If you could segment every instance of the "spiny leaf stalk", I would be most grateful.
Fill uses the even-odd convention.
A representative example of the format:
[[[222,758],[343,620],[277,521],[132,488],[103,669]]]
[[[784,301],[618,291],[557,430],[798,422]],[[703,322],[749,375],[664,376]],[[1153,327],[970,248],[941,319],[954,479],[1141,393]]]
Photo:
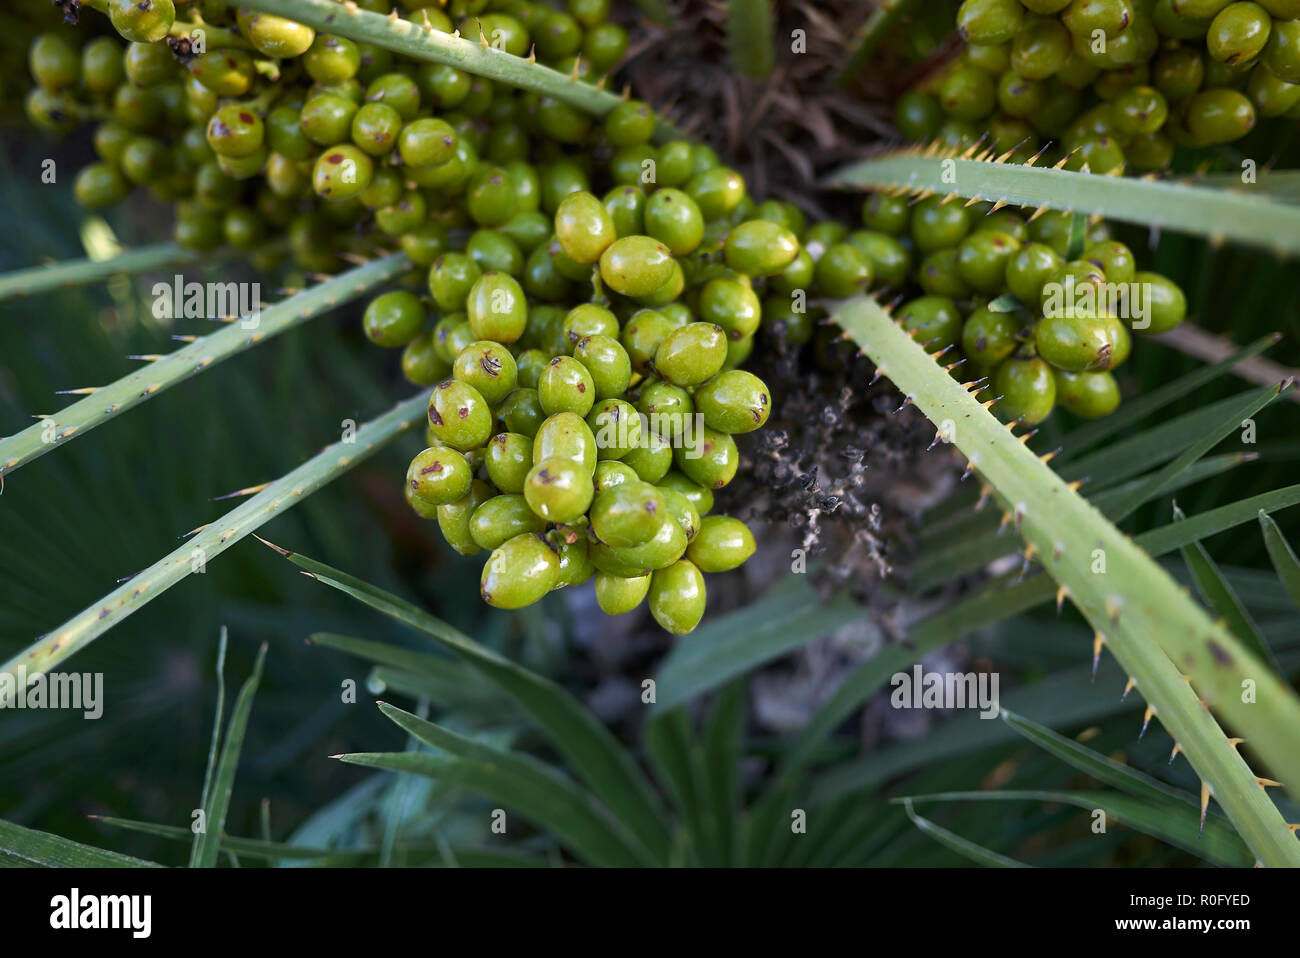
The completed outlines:
[[[1294,729],[1300,726],[1300,699],[1272,672],[1182,592],[1172,578],[982,407],[982,403],[947,373],[873,300],[862,297],[835,304],[831,315],[923,414],[937,425],[946,423],[947,435],[1006,505],[1012,524],[1047,571],[1089,621],[1159,717],[1251,848],[1266,864],[1300,865],[1300,848],[1248,766],[1226,739],[1209,708],[1217,710],[1285,782],[1300,782],[1300,757],[1294,750]],[[1246,679],[1258,691],[1248,704],[1241,693]],[[1098,573],[1098,552],[1107,571]]]
[[[253,317],[230,321],[225,327],[151,363],[86,396],[72,405],[7,438],[0,440],[0,478],[70,439],[84,433],[187,378],[200,373],[228,357],[263,342],[394,278],[412,265],[406,255],[398,252],[345,272],[259,312]]]
[[[94,641],[101,635],[251,533],[345,473],[426,418],[429,394],[426,390],[406,400],[325,449],[235,509],[207,525],[173,551],[49,633],[0,666],[0,674],[16,675],[24,668],[28,677],[47,672]]]

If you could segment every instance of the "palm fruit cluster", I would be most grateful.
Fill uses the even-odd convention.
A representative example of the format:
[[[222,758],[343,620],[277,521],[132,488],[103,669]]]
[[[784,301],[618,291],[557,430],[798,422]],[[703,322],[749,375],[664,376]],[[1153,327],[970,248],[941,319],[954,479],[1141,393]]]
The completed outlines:
[[[895,298],[895,317],[964,382],[980,380],[1000,398],[993,410],[1008,420],[1039,423],[1058,405],[1085,419],[1108,415],[1119,405],[1120,391],[1112,372],[1130,356],[1134,331],[1153,336],[1170,330],[1186,319],[1187,299],[1176,284],[1159,274],[1138,270],[1134,254],[1099,221],[1076,235],[1074,215],[1047,210],[1039,215],[984,203],[964,204],[955,197],[930,196],[916,202],[903,195],[879,193],[867,197],[860,212],[864,228],[851,231],[838,222],[821,222],[802,233],[800,254],[785,272],[769,280],[763,320],[788,341],[825,349],[826,330],[816,342],[817,322],[826,313],[815,305],[801,313],[796,306],[805,293],[815,300],[838,299],[868,288]]]
[[[125,44],[110,36],[95,37],[78,50],[63,32],[43,33],[29,47],[29,67],[36,84],[25,101],[31,122],[58,135],[93,121],[96,161],[79,171],[75,195],[84,207],[111,207],[140,186],[175,208],[175,239],[183,245],[204,250],[226,243],[241,249],[262,249],[264,239],[287,234],[295,263],[307,270],[330,273],[344,265],[338,254],[396,243],[425,267],[447,246],[447,231],[475,224],[465,197],[497,191],[504,171],[552,194],[586,181],[594,163],[590,151],[569,155],[600,131],[588,116],[551,97],[522,93],[448,66],[396,56],[384,48],[322,33],[289,20],[207,0],[181,8],[191,21],[178,20],[171,0],[100,0]],[[406,2],[397,12],[422,28],[459,33],[567,72],[582,82],[600,84],[625,56],[628,33],[608,20],[609,0],[570,0],[565,11],[526,1],[453,0],[445,5]],[[357,0],[359,9],[389,13],[390,0]],[[524,197],[517,206],[536,209],[536,197]]]
[[[638,186],[615,187],[603,201],[584,189],[565,194],[553,214],[554,233],[534,247],[557,274],[583,286],[564,307],[540,295],[521,257],[510,268],[482,268],[471,251],[451,251],[436,258],[428,272],[429,295],[441,317],[431,328],[421,299],[405,289],[383,294],[368,304],[365,317],[366,334],[381,345],[404,346],[403,367],[414,382],[436,382],[429,402],[428,446],[413,459],[407,472],[406,498],[418,515],[436,520],[447,542],[462,555],[490,551],[481,575],[481,596],[493,606],[515,610],[537,601],[552,590],[594,579],[598,605],[609,614],[627,613],[646,601],[657,623],[678,636],[691,632],[702,618],[707,598],[703,574],[735,570],[756,551],[754,536],[741,520],[711,513],[715,493],[734,479],[741,460],[734,436],[762,428],[771,411],[771,394],[762,379],[736,366],[748,355],[762,312],[754,281],[785,269],[799,252],[798,240],[786,227],[766,219],[731,220],[745,195],[740,176],[724,167],[711,165],[677,187],[658,186],[646,197]],[[648,118],[648,107],[629,101],[606,119],[607,134],[628,128],[628,117]]]
[[[956,22],[967,44],[957,58],[898,100],[897,125],[906,138],[967,146],[983,137],[997,153],[1014,151],[1021,160],[1046,147],[1049,161],[1066,158],[1068,169],[1118,175],[1126,171],[1156,171],[1168,167],[1176,147],[1200,148],[1234,141],[1251,131],[1259,118],[1300,117],[1300,0],[964,0]]]
[[[150,18],[112,18],[131,45],[99,37],[79,53],[59,34],[41,36],[32,47],[33,119],[61,131],[84,117],[104,116],[93,138],[101,159],[79,173],[74,190],[91,207],[119,202],[136,183],[177,204],[176,240],[193,247],[253,247],[286,231],[298,266],[325,273],[345,260],[398,244],[424,273],[421,285],[384,291],[364,309],[363,331],[374,344],[400,349],[405,378],[432,389],[426,447],[409,465],[407,502],[463,554],[487,552],[480,591],[492,606],[520,609],[554,589],[593,578],[600,607],[615,615],[647,602],[654,617],[670,633],[690,633],[705,612],[704,574],[736,569],[756,550],[753,535],[741,521],[712,513],[715,491],[729,484],[741,462],[734,435],[759,429],[770,415],[771,393],[759,378],[738,368],[751,352],[762,309],[754,284],[788,266],[800,249],[793,233],[757,212],[741,178],[707,147],[678,140],[652,145],[657,120],[648,105],[627,98],[600,121],[549,97],[523,92],[442,65],[410,60],[285,20],[213,3],[201,4],[208,48],[197,53],[167,4],[153,0]],[[408,10],[412,21],[497,43],[596,83],[625,53],[626,34],[606,21],[607,0],[570,0],[566,13],[538,3],[453,2],[447,7]]]

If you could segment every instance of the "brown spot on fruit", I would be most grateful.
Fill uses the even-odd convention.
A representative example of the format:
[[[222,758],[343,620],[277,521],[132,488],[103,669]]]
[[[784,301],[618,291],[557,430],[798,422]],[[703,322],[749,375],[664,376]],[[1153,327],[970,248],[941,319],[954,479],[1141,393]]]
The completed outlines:
[[[470,414],[470,410],[468,406],[463,406],[458,408],[458,415],[462,420],[467,418]]]

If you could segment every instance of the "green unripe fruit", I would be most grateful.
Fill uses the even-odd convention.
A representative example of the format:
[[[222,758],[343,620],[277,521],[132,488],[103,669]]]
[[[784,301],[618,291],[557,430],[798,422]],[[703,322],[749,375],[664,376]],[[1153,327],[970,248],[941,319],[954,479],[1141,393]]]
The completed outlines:
[[[550,361],[539,380],[538,392],[542,407],[549,416],[566,411],[584,418],[591,409],[596,399],[596,390],[591,375],[583,364],[569,356],[558,356]]]
[[[485,462],[488,475],[494,485],[503,493],[518,494],[523,493],[525,481],[532,466],[533,441],[528,436],[508,432],[495,435],[486,447]]]
[[[1042,315],[1073,315],[1077,313],[1091,314],[1090,303],[1096,303],[1096,298],[1103,295],[1107,278],[1104,272],[1096,263],[1086,260],[1075,260],[1065,265],[1044,286],[1039,304]]]
[[[122,155],[121,168],[127,179],[136,184],[146,185],[166,175],[170,165],[170,157],[161,141],[149,137],[137,136],[127,143]]]
[[[1094,264],[1102,270],[1108,282],[1118,284],[1129,284],[1136,274],[1136,260],[1131,250],[1123,244],[1116,241],[1107,241],[1087,245],[1082,259]]]
[[[861,292],[870,285],[873,277],[871,264],[865,255],[853,245],[846,243],[836,243],[828,248],[816,263],[815,272],[816,285],[825,296],[837,299],[846,298]]]
[[[637,546],[618,548],[605,545],[609,556],[625,567],[650,571],[665,568],[683,557],[688,544],[686,533],[676,517],[670,513],[665,506],[654,534],[645,542]]]
[[[722,373],[700,386],[695,393],[694,400],[708,427],[723,432],[732,434],[747,433],[762,427],[770,415],[771,401],[770,392],[762,380],[750,373],[739,369],[733,369]]]
[[[1110,137],[1098,137],[1085,140],[1078,145],[1077,150],[1067,163],[1066,168],[1072,171],[1089,171],[1096,174],[1118,176],[1123,175],[1127,160],[1117,141]]]
[[[472,344],[459,353],[453,363],[453,374],[455,379],[474,387],[491,406],[495,406],[516,388],[517,368],[515,358],[503,344],[488,340],[482,340]]]
[[[166,44],[156,43],[131,43],[121,58],[121,64],[130,83],[139,87],[152,87],[171,79],[176,75],[177,63]],[[49,82],[44,82],[33,70],[33,76],[45,87],[52,88]]]
[[[453,159],[456,153],[457,137],[455,130],[443,120],[432,118],[420,118],[407,123],[402,129],[398,139],[398,151],[404,164],[413,167],[430,167],[442,165]]]
[[[594,491],[591,472],[571,459],[553,458],[541,460],[533,466],[526,477],[523,494],[533,512],[548,522],[557,523],[571,522],[585,514],[593,499]]]
[[[684,494],[669,488],[658,486],[659,490],[664,499],[667,511],[682,529],[687,543],[693,541],[699,531],[701,520],[699,515],[691,501]]]
[[[481,551],[482,547],[476,542],[471,534],[471,519],[478,507],[491,498],[492,494],[486,483],[474,479],[468,494],[456,502],[436,507],[436,515],[440,531],[447,542],[455,551],[462,555],[472,555]],[[420,503],[408,495],[408,499],[419,512]]]
[[[642,421],[635,408],[623,399],[607,398],[596,404],[588,415],[586,421],[594,435],[600,461],[623,459],[642,443]]]
[[[85,208],[99,208],[113,205],[124,199],[130,190],[130,185],[122,176],[115,167],[107,163],[97,162],[88,165],[79,171],[74,182],[74,194],[78,203]]]
[[[1163,276],[1150,272],[1137,272],[1133,278],[1133,282],[1140,284],[1146,294],[1150,313],[1150,326],[1140,331],[1150,335],[1157,335],[1167,332],[1180,324],[1186,318],[1187,304],[1184,293],[1175,283]]]
[[[722,328],[711,323],[691,323],[670,333],[661,344],[655,354],[654,366],[659,375],[670,382],[680,386],[692,386],[704,382],[719,372],[726,359],[728,338]]]
[[[1300,84],[1300,20],[1275,20],[1263,56],[1263,63],[1276,77],[1288,83]]]
[[[958,269],[958,249],[944,249],[931,254],[922,262],[917,278],[918,282],[927,295],[957,300],[965,300],[975,293],[962,277]]]
[[[471,327],[477,338],[503,343],[513,343],[523,335],[527,324],[527,301],[523,290],[517,280],[506,273],[484,273],[473,285],[465,302],[465,307]]]
[[[925,346],[927,351],[933,353],[953,345],[960,339],[962,330],[962,316],[954,301],[945,297],[928,295],[913,300],[902,306],[895,315],[908,331],[917,331],[914,338]]]
[[[631,481],[640,481],[636,471],[624,463],[611,459],[599,461],[592,478],[597,496],[604,491]]]
[[[519,609],[536,602],[554,587],[559,575],[559,558],[544,538],[535,534],[523,534],[504,542],[492,552],[484,566],[481,579],[480,593],[484,601],[495,607],[505,609]]]
[[[522,494],[504,494],[488,498],[476,507],[471,515],[468,526],[473,542],[481,549],[494,549],[515,536],[542,533],[546,526],[546,522],[534,513]]]
[[[427,331],[421,333],[411,340],[404,349],[401,360],[401,366],[404,377],[413,384],[421,386],[432,386],[446,378],[450,371],[447,361],[440,357],[436,350],[432,333]]]
[[[363,316],[363,325],[366,337],[377,345],[385,347],[399,347],[407,345],[420,333],[425,324],[426,314],[423,306],[415,295],[406,291],[392,291],[380,295],[369,303]]]
[[[668,248],[674,256],[684,256],[696,251],[704,236],[705,226],[704,217],[696,201],[688,194],[678,189],[664,188],[653,193],[645,203],[643,217],[645,232]]]
[[[1300,101],[1300,84],[1289,83],[1275,76],[1262,62],[1252,70],[1248,82],[1247,93],[1255,107],[1258,116],[1269,118],[1288,114]]]
[[[346,38],[330,35],[318,35],[307,52],[303,55],[302,63],[310,77],[316,82],[323,85],[334,85],[343,83],[356,75],[361,63],[361,51],[354,42]]]
[[[381,156],[389,154],[397,145],[398,137],[402,128],[402,119],[394,108],[384,103],[366,103],[357,110],[351,122],[350,133],[352,141],[361,149],[371,156]]]
[[[987,230],[980,230],[963,239],[958,248],[956,264],[957,270],[963,281],[979,292],[991,295],[998,294],[1004,287],[1008,263],[1020,248],[1020,242],[1008,234]]]
[[[1117,408],[1121,398],[1118,386],[1112,374],[1106,371],[1090,372],[1071,372],[1054,369],[1056,399],[1058,403],[1070,412],[1082,418],[1093,419],[1107,416]]]
[[[906,197],[875,193],[864,201],[861,213],[863,224],[870,230],[896,237],[906,233],[910,221],[911,208]]]
[[[582,52],[584,60],[590,63],[595,70],[602,73],[607,73],[613,70],[623,58],[628,45],[628,36],[626,30],[617,24],[602,23],[587,31],[584,37]]]
[[[614,222],[604,205],[593,195],[583,190],[567,194],[560,202],[555,214],[555,229],[557,237],[566,255],[575,262],[583,264],[594,264],[618,237]]]
[[[462,498],[469,492],[472,479],[472,471],[464,456],[455,450],[444,447],[430,447],[415,456],[407,470],[407,483],[414,497],[428,504],[439,506],[452,503]]]
[[[899,98],[895,110],[895,124],[904,139],[910,141],[928,141],[934,138],[944,119],[943,109],[933,97],[921,91],[913,90],[905,93]]]
[[[1272,27],[1272,17],[1260,4],[1243,0],[1228,5],[1216,15],[1210,25],[1206,40],[1208,51],[1215,59],[1230,66],[1251,63],[1263,52],[1268,41]]]
[[[530,437],[535,437],[546,417],[541,407],[536,388],[518,388],[505,398],[499,410],[499,415],[508,430]]]
[[[206,139],[209,146],[216,154],[235,157],[249,156],[263,145],[265,130],[263,122],[256,112],[238,104],[229,104],[214,113],[207,124]]]
[[[662,493],[652,485],[639,479],[603,489],[592,504],[590,516],[592,530],[600,541],[614,548],[629,548],[649,542],[658,530],[666,514],[666,508]]]
[[[622,329],[620,340],[637,372],[647,373],[659,347],[675,327],[661,312],[645,309],[637,312]]]
[[[1039,322],[1035,331],[1035,343],[1040,356],[1057,368],[1074,372],[1104,370],[1113,365],[1116,346],[1114,329],[1103,316],[1088,317],[1079,315],[1071,316],[1048,316]]]
[[[603,204],[614,225],[616,238],[633,235],[646,233],[644,215],[646,200],[644,192],[637,186],[629,185],[620,185],[609,191],[603,199]]]
[[[1072,50],[1072,41],[1068,29],[1055,18],[1032,17],[1024,20],[1013,39],[1011,51],[1011,66],[1018,75],[1027,79],[1044,79],[1055,75],[1069,58]]]
[[[418,254],[427,266],[445,247],[445,230],[442,234],[424,230],[427,205],[422,195],[417,191],[407,191],[394,203],[375,210],[374,216],[376,225],[390,236],[404,237],[417,230],[419,235],[403,246],[418,245]]]
[[[706,427],[683,437],[682,443],[673,449],[673,459],[678,469],[690,479],[707,488],[716,489],[726,486],[734,477],[739,465],[739,452],[732,435]]]
[[[711,490],[693,481],[680,472],[673,469],[657,482],[661,490],[669,490],[680,494],[688,500],[699,516],[704,516],[712,510],[714,503],[714,496]]]
[[[419,113],[420,103],[419,87],[412,78],[402,73],[392,72],[380,76],[371,81],[365,91],[365,101],[370,102],[381,102],[392,106],[406,122],[414,121]]]
[[[718,326],[734,341],[753,335],[761,323],[761,302],[748,283],[731,277],[719,277],[706,283],[700,293],[697,307],[700,321]]]
[[[1260,4],[1278,21],[1293,21],[1300,18],[1300,0],[1259,0]]]
[[[652,430],[644,430],[641,445],[631,450],[622,461],[633,469],[642,480],[651,483],[657,483],[667,474],[673,463],[674,451],[668,440]]]
[[[608,309],[595,303],[585,303],[572,308],[564,317],[560,330],[565,351],[573,350],[582,339],[589,336],[598,335],[613,338],[619,335],[619,325],[617,317]]]
[[[701,521],[699,532],[687,549],[687,557],[701,572],[710,573],[726,572],[739,567],[753,555],[756,549],[756,543],[752,533],[744,523],[737,519],[725,516],[706,516]]]
[[[625,349],[614,339],[606,335],[598,334],[584,337],[574,346],[573,357],[585,367],[595,387],[595,397],[597,401],[619,396],[626,392],[631,379],[631,362]]]
[[[1005,421],[1019,419],[1026,424],[1034,425],[1048,417],[1055,403],[1055,383],[1051,366],[1039,357],[1024,359],[1013,357],[1004,361],[997,369],[993,378],[993,392],[1002,399],[993,408]]]
[[[252,58],[240,49],[210,50],[189,62],[189,69],[198,82],[220,97],[238,97],[247,94],[252,86],[255,70]]]
[[[533,462],[554,458],[566,458],[578,463],[590,473],[594,471],[598,458],[598,452],[594,435],[582,418],[571,412],[560,412],[546,418],[536,431],[533,447]]]
[[[482,275],[477,265],[470,256],[461,252],[449,252],[440,256],[431,264],[428,279],[429,290],[436,304],[443,313],[453,313],[465,310],[470,293],[477,287]],[[498,297],[497,304],[506,307],[508,297]],[[474,339],[491,338],[475,335]],[[485,307],[490,307],[493,303],[489,300]]]
[[[455,380],[446,380],[434,388],[429,402],[428,413],[431,433],[441,442],[458,450],[467,451],[479,448],[487,442],[492,433],[492,414],[488,403],[478,391],[471,386]]]
[[[598,570],[595,574],[595,589],[598,606],[608,615],[620,615],[635,610],[645,598],[649,591],[651,580],[651,573],[633,577],[622,577],[603,572]]]
[[[443,342],[447,355],[453,358],[459,356],[461,352],[477,341],[467,319],[463,318],[465,314],[455,314],[454,317],[447,317],[454,320],[447,330]]]
[[[848,242],[865,255],[872,268],[873,277],[885,286],[900,287],[905,283],[911,270],[912,258],[909,249],[892,236],[884,233],[867,230],[858,230],[849,235]]]
[[[997,103],[997,88],[987,71],[974,67],[958,67],[950,72],[943,81],[939,90],[939,101],[948,115],[958,120],[977,121],[986,117],[994,111]]]
[[[330,200],[343,200],[356,196],[370,183],[374,170],[373,162],[368,154],[349,143],[325,149],[314,165],[312,181],[313,189],[318,195]]]
[[[91,40],[83,48],[81,52],[80,68],[82,83],[92,93],[103,95],[111,94],[122,81],[124,74],[124,60],[120,45],[112,37],[102,36]]]
[[[778,224],[761,220],[753,220],[734,227],[728,234],[724,248],[724,254],[728,266],[744,274],[754,276],[770,276],[780,273],[792,262],[799,252],[799,244],[796,236],[788,229]]]
[[[656,622],[667,631],[676,635],[685,635],[694,630],[703,616],[706,603],[706,590],[703,575],[695,565],[687,560],[679,560],[669,567],[655,571],[652,576],[648,597],[650,610]]]
[[[625,147],[649,142],[654,131],[654,114],[650,107],[642,101],[629,100],[621,103],[606,115],[604,126],[606,139],[615,147]]]
[[[1256,120],[1255,110],[1250,100],[1237,90],[1219,88],[1204,90],[1191,96],[1183,105],[1183,117],[1187,130],[1199,146],[1207,146],[1231,142],[1243,136],[1254,127]]]
[[[696,173],[686,184],[685,191],[693,198],[705,220],[710,221],[724,217],[739,205],[745,194],[745,183],[740,174],[730,168],[716,166]]]
[[[545,215],[538,211],[519,211],[498,229],[513,241],[523,253],[531,253],[547,241],[550,234],[550,224]]]
[[[592,578],[596,571],[590,559],[588,540],[578,535],[572,534],[566,535],[560,530],[556,530],[546,536],[559,559],[559,567],[555,589],[582,584]]]
[[[944,203],[942,198],[932,197],[917,203],[912,212],[911,225],[911,234],[918,251],[926,255],[941,249],[956,247],[971,230],[971,213],[956,202]]]
[[[180,245],[188,248],[202,250],[212,249],[219,245],[222,238],[220,217],[209,211],[194,209],[182,211],[178,214],[173,233],[174,240]]]
[[[685,289],[685,274],[680,261],[674,260],[671,264],[671,274],[668,280],[660,287],[651,293],[641,296],[635,297],[635,302],[640,305],[652,308],[668,306],[680,297]]]
[[[482,166],[472,174],[466,195],[466,208],[475,223],[485,226],[497,226],[509,220],[516,211],[516,190],[514,181],[508,172],[498,167]]]
[[[615,240],[599,257],[601,277],[604,283],[617,293],[634,297],[645,296],[655,292],[671,278],[673,271],[673,257],[667,247],[649,236],[630,236]]]
[[[113,26],[122,37],[132,42],[151,43],[159,41],[166,37],[175,20],[175,9],[172,0],[109,0],[108,11]]]
[[[253,153],[243,157],[234,157],[221,155],[217,155],[217,163],[222,172],[230,178],[240,180],[249,179],[259,174],[263,169],[269,156],[269,152],[264,144]]]
[[[687,419],[695,414],[694,399],[686,389],[661,381],[652,381],[642,388],[637,401],[637,409],[647,417],[647,426],[660,435],[670,439],[680,438],[689,426]]]
[[[1018,0],[964,0],[957,13],[957,26],[964,39],[974,44],[1001,44],[1011,40],[1019,27],[1025,12]]]
[[[248,18],[241,26],[242,31],[258,51],[274,59],[291,58],[301,56],[311,48],[315,39],[315,32],[313,28],[285,18],[258,13]]]
[[[345,97],[330,92],[311,97],[302,107],[299,116],[299,127],[303,136],[314,143],[327,146],[343,142],[349,138],[353,118],[358,109],[356,104]]]
[[[1136,15],[1129,0],[1073,0],[1062,14],[1062,18],[1067,28],[1074,34],[1091,37],[1094,31],[1100,30],[1111,38],[1127,29]]]
[[[1019,323],[1008,313],[993,312],[982,306],[969,316],[962,327],[961,338],[962,350],[972,363],[987,369],[995,367],[1012,354],[1018,345]]]

